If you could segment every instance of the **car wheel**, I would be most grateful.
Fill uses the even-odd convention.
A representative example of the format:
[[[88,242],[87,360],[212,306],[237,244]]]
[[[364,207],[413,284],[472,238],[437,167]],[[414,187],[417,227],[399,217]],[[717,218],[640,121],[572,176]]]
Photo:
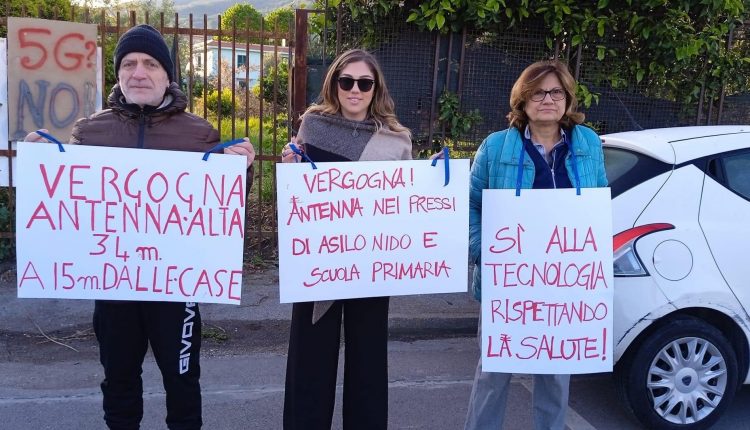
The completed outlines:
[[[668,429],[695,430],[708,428],[718,419],[734,397],[738,382],[738,368],[736,355],[727,339],[719,330],[700,319],[689,317],[680,317],[657,329],[638,346],[635,352],[622,368],[618,369],[622,392],[625,396],[631,410],[647,429]]]

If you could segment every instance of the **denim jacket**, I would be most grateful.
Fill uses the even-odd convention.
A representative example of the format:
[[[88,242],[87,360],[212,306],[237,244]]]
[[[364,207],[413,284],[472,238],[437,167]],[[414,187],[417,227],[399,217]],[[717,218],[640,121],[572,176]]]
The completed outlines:
[[[470,259],[475,265],[472,283],[472,290],[476,299],[481,301],[481,233],[482,189],[515,189],[518,178],[518,166],[523,145],[520,133],[515,127],[489,134],[478,149],[471,169],[470,188],[470,210],[469,243]],[[565,163],[569,178],[574,187],[578,184],[574,173],[577,169],[580,188],[607,187],[608,183],[604,167],[604,158],[600,139],[594,131],[586,127],[578,125],[572,128],[571,149],[566,156]],[[520,185],[522,189],[531,189],[534,181],[535,168],[531,157],[526,153],[523,159],[523,172]]]

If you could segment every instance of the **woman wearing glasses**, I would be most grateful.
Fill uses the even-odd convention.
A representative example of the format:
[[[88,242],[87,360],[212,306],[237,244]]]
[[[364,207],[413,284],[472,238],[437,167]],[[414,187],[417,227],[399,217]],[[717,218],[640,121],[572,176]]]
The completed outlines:
[[[540,61],[528,66],[521,74],[513,86],[510,96],[509,129],[489,134],[477,151],[471,172],[470,195],[470,259],[475,263],[472,285],[475,298],[481,301],[481,234],[482,190],[516,188],[520,176],[520,188],[572,188],[578,180],[580,187],[607,187],[601,141],[594,131],[581,125],[585,116],[578,111],[575,93],[576,83],[565,65],[557,61]],[[480,359],[476,372],[470,399],[465,429],[502,429],[511,374],[505,373],[482,372]],[[568,399],[570,375],[534,375],[533,400],[534,423],[537,430],[564,429]],[[524,159],[523,167],[518,165],[519,159]],[[536,216],[555,216],[552,214],[536,214]]]
[[[343,429],[387,429],[387,371],[388,297],[377,297],[319,302],[294,303],[293,308],[287,366],[284,411],[284,429],[331,429],[334,406],[342,317],[345,339],[343,409]],[[345,52],[335,59],[328,70],[321,93],[321,103],[308,108],[303,116],[296,141],[313,162],[334,161],[411,160],[411,137],[409,131],[396,120],[393,103],[377,60],[368,52],[356,49]],[[282,162],[295,162],[298,158],[287,144],[282,153]]]

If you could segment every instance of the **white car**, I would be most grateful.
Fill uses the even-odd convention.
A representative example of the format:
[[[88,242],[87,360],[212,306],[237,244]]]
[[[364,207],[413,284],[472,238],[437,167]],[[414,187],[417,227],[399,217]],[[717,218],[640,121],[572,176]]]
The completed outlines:
[[[713,424],[727,407],[740,385],[749,383],[750,305],[750,126],[701,126],[657,129],[602,135],[608,177],[612,191],[613,207],[615,287],[614,308],[615,376],[625,403],[647,429],[703,429]]]

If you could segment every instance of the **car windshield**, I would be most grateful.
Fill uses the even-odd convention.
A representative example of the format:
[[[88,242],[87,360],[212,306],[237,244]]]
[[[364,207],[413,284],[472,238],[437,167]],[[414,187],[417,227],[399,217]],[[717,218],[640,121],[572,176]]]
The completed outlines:
[[[671,170],[672,166],[666,163],[661,162],[643,154],[619,148],[608,147],[604,147],[605,165],[608,180],[613,198],[635,186],[664,172]]]

